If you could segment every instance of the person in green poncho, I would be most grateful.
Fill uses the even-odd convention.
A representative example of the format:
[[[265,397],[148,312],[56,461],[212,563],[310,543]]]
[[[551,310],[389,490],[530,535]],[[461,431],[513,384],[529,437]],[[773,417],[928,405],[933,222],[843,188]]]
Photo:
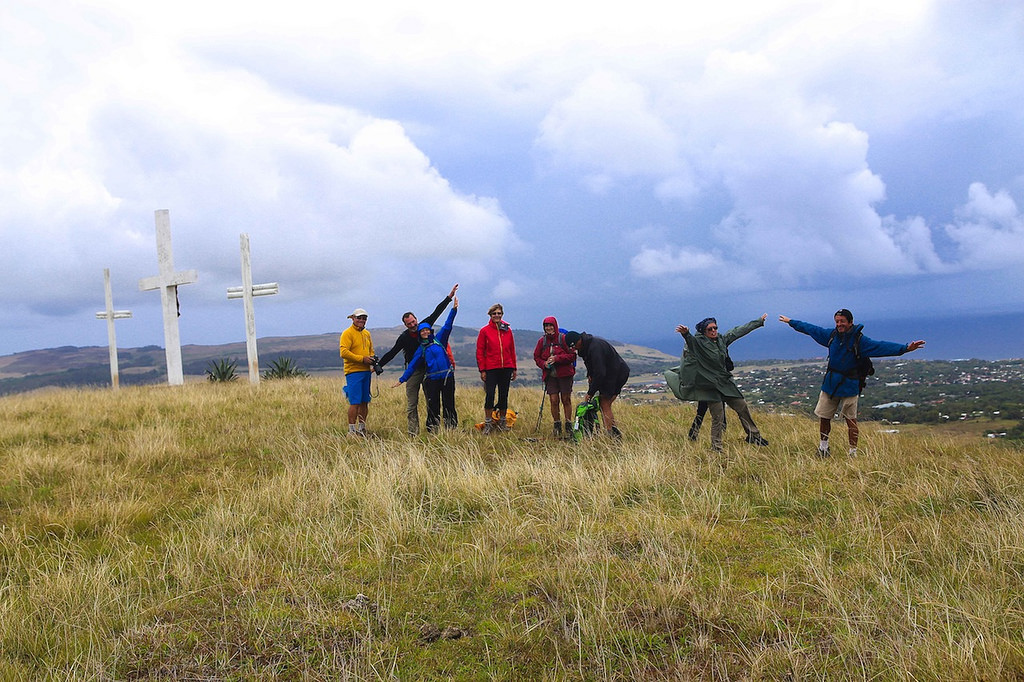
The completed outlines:
[[[762,437],[750,414],[747,404],[732,378],[732,362],[728,354],[728,346],[739,338],[764,325],[767,314],[748,323],[736,327],[723,334],[718,334],[718,324],[715,318],[706,318],[696,325],[697,335],[692,335],[686,325],[678,325],[675,330],[682,335],[686,343],[680,367],[665,371],[665,375],[669,385],[676,397],[685,401],[706,401],[712,416],[711,438],[712,448],[719,452],[722,447],[722,437],[725,426],[725,404],[735,411],[747,433],[746,442],[764,447],[769,443]]]

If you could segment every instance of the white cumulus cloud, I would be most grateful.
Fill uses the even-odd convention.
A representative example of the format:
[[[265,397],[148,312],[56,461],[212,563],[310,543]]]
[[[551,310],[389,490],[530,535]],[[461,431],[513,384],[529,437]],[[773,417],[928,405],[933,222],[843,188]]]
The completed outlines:
[[[653,108],[649,95],[641,85],[614,72],[598,71],[589,76],[567,96],[555,104],[541,123],[537,143],[549,153],[555,164],[582,171],[592,190],[603,190],[616,179],[638,176],[658,178],[663,196],[686,198],[694,192],[689,173],[679,154],[676,134]]]
[[[631,272],[636,276],[653,278],[680,275],[696,275],[718,269],[723,266],[722,260],[714,254],[685,249],[678,249],[670,247],[657,248],[643,247],[630,261]]]
[[[514,250],[519,242],[497,199],[462,193],[443,176],[397,121],[378,118],[345,106],[318,103],[278,92],[252,74],[207,68],[172,45],[130,36],[84,21],[68,28],[63,44],[35,43],[24,57],[34,71],[58,70],[71,56],[80,55],[78,78],[50,92],[38,91],[29,73],[0,97],[19,112],[30,98],[42,117],[22,119],[19,135],[30,141],[0,165],[0,236],[6,245],[2,278],[14,286],[0,286],[0,299],[42,310],[94,301],[96,272],[110,266],[117,281],[130,282],[156,269],[152,211],[169,208],[178,268],[199,268],[202,285],[194,295],[217,301],[238,276],[238,233],[250,233],[258,278],[288,280],[287,296],[314,296],[324,292],[324,282],[347,289],[423,264],[457,277],[462,265],[491,258],[495,242]],[[466,265],[466,277],[480,274],[475,265]]]
[[[958,212],[957,221],[945,227],[946,232],[958,247],[960,263],[964,268],[981,269],[994,269],[1012,265],[1024,265],[1024,217],[1013,198],[1004,189],[992,194],[983,183],[971,183],[968,192],[968,201]]]

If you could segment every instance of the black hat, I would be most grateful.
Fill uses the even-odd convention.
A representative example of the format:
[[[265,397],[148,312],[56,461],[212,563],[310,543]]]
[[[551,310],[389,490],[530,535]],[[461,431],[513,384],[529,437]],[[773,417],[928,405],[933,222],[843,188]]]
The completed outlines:
[[[708,317],[697,323],[696,327],[696,331],[700,334],[704,335],[707,325],[712,322],[717,324],[717,320],[712,317]]]
[[[853,315],[851,311],[845,308],[837,311],[834,316],[840,316],[845,317],[852,325],[853,321]]]

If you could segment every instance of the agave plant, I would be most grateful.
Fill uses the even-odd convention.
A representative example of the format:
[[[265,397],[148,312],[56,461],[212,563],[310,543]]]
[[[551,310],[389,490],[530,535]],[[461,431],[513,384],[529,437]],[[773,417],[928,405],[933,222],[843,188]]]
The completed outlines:
[[[308,377],[307,373],[303,371],[289,358],[282,356],[271,362],[268,370],[264,371],[262,377],[268,380],[301,377]]]
[[[229,382],[237,379],[236,371],[237,363],[236,361],[225,358],[219,360],[210,362],[210,366],[206,371],[207,378],[211,382]]]

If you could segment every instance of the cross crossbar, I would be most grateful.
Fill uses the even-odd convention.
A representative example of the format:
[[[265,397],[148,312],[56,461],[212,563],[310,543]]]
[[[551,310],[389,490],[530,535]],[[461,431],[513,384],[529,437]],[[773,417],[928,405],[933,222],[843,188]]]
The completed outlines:
[[[96,313],[96,318],[106,320],[108,329],[108,346],[112,388],[116,391],[119,387],[119,372],[116,339],[114,320],[132,318],[132,312],[128,310],[114,310],[109,268],[104,268],[105,310]]]
[[[242,233],[240,239],[242,285],[227,288],[227,299],[243,299],[246,330],[246,339],[249,380],[251,384],[255,385],[259,384],[259,366],[255,326],[254,306],[252,301],[253,297],[273,295],[277,294],[279,290],[278,283],[252,284],[249,238],[248,234]]]

